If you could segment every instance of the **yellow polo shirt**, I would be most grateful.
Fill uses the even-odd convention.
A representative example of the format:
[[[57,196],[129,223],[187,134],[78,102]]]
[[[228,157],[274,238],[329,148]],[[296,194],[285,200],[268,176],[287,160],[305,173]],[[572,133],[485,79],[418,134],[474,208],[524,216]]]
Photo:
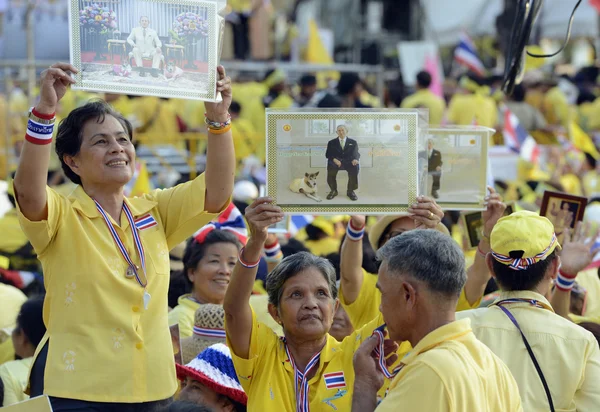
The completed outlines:
[[[446,105],[444,100],[430,91],[429,89],[422,89],[417,91],[412,95],[404,99],[401,104],[401,108],[425,108],[429,109],[429,124],[434,125],[441,125]]]
[[[600,316],[600,280],[597,267],[592,269],[584,270],[577,275],[577,283],[587,291],[587,296],[585,312],[582,316],[571,314],[570,317],[574,322],[579,323],[587,321],[592,321],[599,324],[598,319]]]
[[[375,410],[379,412],[414,411],[427,412],[473,412],[477,411],[498,412],[513,412],[522,411],[517,385],[506,365],[483,344],[477,340],[472,330],[468,318],[450,323],[432,331],[421,340],[410,353],[402,359],[403,367],[390,385],[388,394]]]
[[[351,322],[355,329],[359,329],[381,314],[379,310],[381,302],[381,294],[376,287],[377,275],[370,274],[363,269],[363,282],[357,299],[351,304],[346,304],[343,294],[343,289],[340,285],[339,292],[339,299],[341,304],[347,313]],[[459,298],[456,309],[457,311],[461,311],[479,307],[482,297],[471,306],[468,302],[463,289]]]
[[[146,257],[147,290],[152,297],[146,311],[143,305],[144,290],[136,281],[125,276],[127,266],[93,201],[79,185],[67,198],[47,187],[48,217],[46,221],[32,222],[19,213],[20,221],[42,264],[47,293],[44,304],[43,317],[47,332],[37,349],[36,356],[49,338],[50,342],[45,370],[45,395],[98,402],[116,402],[131,403],[155,401],[171,397],[177,389],[172,343],[167,321],[168,307],[167,296],[170,274],[169,251],[218,215],[204,212],[205,183],[203,174],[194,180],[169,189],[157,190],[143,196],[125,199],[135,219],[150,214],[157,224],[139,231]],[[128,220],[122,212],[120,226],[112,222],[134,262],[139,263]]]
[[[232,350],[232,358],[238,378],[248,397],[248,411],[274,412],[291,411],[297,410],[294,384],[295,372],[287,356],[282,339],[264,324],[257,320],[254,311],[252,311],[252,332],[248,359],[239,358]],[[322,351],[318,369],[314,376],[309,382],[309,402],[311,412],[326,411],[351,411],[354,380],[353,357],[355,351],[365,339],[371,336],[374,330],[383,323],[382,318],[378,317],[340,342],[328,334],[327,341]],[[338,386],[332,385],[332,378],[328,374],[343,373],[343,379]]]
[[[488,96],[483,96],[471,94],[455,94],[450,101],[448,109],[447,117],[450,122],[456,125],[471,125],[475,122],[480,126],[495,128],[497,121],[497,107],[494,99]]]
[[[2,406],[9,406],[29,399],[29,396],[24,393],[24,390],[27,385],[27,379],[33,358],[29,357],[24,359],[16,360],[0,365],[0,378],[4,385],[4,402]]]
[[[531,291],[518,292],[502,292],[497,301],[512,298],[537,300],[545,309],[533,306],[526,302],[513,303],[504,305],[516,319],[528,341],[543,372],[551,392],[555,409],[559,411],[600,411],[600,392],[597,387],[600,377],[600,353],[596,339],[591,333],[566,319],[555,314],[548,301],[541,295]],[[469,318],[476,336],[506,363],[518,384],[524,410],[528,412],[545,412],[549,410],[547,398],[539,377],[516,327],[498,306],[494,306],[458,313],[457,318]]]

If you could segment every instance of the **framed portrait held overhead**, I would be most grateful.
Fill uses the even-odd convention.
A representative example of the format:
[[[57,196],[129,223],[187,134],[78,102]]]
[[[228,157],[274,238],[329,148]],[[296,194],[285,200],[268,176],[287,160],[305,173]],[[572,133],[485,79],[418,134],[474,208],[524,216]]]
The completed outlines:
[[[69,0],[70,54],[72,63],[80,72],[73,77],[76,81],[72,88],[88,91],[214,101],[220,100],[220,95],[216,94],[217,68],[220,55],[224,19],[220,14],[226,6],[226,0],[113,0],[107,1]]]
[[[488,153],[489,137],[495,130],[479,126],[467,126],[451,127],[429,128],[419,143],[419,195],[429,196],[435,199],[443,210],[485,210],[484,199],[487,193]]]
[[[420,110],[350,110],[334,109],[317,111],[305,109],[289,110],[267,110],[267,194],[288,214],[350,214],[357,213],[373,215],[393,214],[406,211],[417,197],[417,145],[419,132],[427,123]]]
[[[465,212],[461,214],[461,221],[465,231],[469,249],[476,249],[483,236],[483,211],[471,211],[469,212]],[[514,212],[514,203],[508,203],[503,216],[508,216]]]
[[[574,196],[559,192],[545,191],[543,197],[540,211],[540,215],[548,218],[553,223],[558,242],[562,244],[565,229],[574,229],[577,223],[583,220],[584,215],[588,200],[584,197]]]

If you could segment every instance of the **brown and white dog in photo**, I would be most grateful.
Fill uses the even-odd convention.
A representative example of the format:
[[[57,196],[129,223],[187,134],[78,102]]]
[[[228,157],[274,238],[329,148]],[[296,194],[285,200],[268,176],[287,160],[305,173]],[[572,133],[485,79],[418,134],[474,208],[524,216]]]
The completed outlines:
[[[318,189],[317,186],[317,176],[319,175],[319,171],[315,173],[305,173],[305,176],[302,178],[294,179],[291,183],[289,187],[292,192],[304,194],[304,195],[317,202],[321,202],[323,200],[317,196]]]

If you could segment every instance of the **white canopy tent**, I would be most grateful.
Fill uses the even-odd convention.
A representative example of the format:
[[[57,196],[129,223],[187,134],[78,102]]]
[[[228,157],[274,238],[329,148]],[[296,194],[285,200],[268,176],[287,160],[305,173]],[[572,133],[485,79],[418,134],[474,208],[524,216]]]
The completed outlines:
[[[425,26],[426,39],[437,42],[439,46],[451,45],[457,43],[459,34],[464,29],[470,36],[491,35],[496,34],[496,18],[503,10],[504,0],[421,0],[426,15]],[[568,20],[577,0],[545,0],[543,7],[538,18],[538,24],[542,24],[542,33],[544,37],[560,39],[565,37],[568,25]],[[598,37],[598,14],[595,8],[590,5],[588,1],[584,0],[577,10],[572,30],[572,39],[581,36]]]

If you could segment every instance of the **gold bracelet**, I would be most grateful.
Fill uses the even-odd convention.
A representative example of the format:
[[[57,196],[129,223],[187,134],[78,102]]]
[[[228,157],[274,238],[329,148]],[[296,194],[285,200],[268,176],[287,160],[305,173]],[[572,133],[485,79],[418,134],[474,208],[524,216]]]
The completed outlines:
[[[208,128],[209,133],[216,135],[219,135],[224,134],[231,130],[231,123],[223,128],[219,129]]]

